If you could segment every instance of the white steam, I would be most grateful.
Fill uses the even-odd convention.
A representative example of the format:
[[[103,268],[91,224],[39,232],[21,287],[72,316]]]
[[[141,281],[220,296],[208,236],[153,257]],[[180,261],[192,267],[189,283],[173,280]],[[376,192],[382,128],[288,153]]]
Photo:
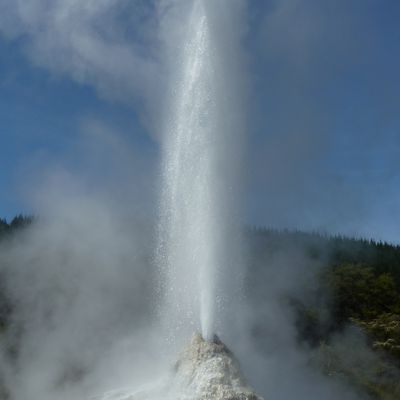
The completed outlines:
[[[58,168],[51,173],[46,169],[41,176],[42,183],[32,189],[31,198],[40,217],[31,227],[11,240],[4,240],[0,246],[0,268],[2,288],[12,307],[8,331],[2,332],[0,362],[2,383],[9,391],[12,399],[82,399],[111,387],[138,385],[150,379],[162,369],[165,352],[161,347],[162,338],[155,321],[154,269],[151,262],[152,242],[152,223],[151,210],[132,208],[128,203],[133,200],[139,206],[145,190],[134,167],[139,165],[134,151],[114,130],[112,147],[105,128],[85,126],[90,135],[76,143],[75,150],[86,163],[90,157],[92,165],[80,168],[78,176],[71,170]],[[124,180],[119,168],[130,169],[129,177],[141,193],[137,194],[129,190],[121,193],[115,191],[112,182],[124,185]],[[100,162],[107,162],[112,176],[96,181],[99,177],[90,169]],[[101,149],[106,145],[109,152],[106,158]],[[124,153],[129,155],[130,161],[122,160]],[[121,195],[130,197],[122,202]],[[116,157],[112,149],[121,157]],[[86,147],[90,143],[90,152]]]

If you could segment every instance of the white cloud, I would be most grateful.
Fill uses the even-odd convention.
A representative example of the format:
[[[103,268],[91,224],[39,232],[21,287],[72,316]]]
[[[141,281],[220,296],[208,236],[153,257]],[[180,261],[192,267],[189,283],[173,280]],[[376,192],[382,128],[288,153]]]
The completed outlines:
[[[128,2],[124,0],[77,1],[73,0],[32,0],[28,2],[20,0],[0,0],[0,33],[11,39],[19,38],[26,53],[35,65],[47,69],[54,74],[68,77],[80,83],[94,86],[101,97],[113,100],[121,101],[136,107],[141,115],[149,120],[149,112],[154,113],[159,105],[157,93],[162,92],[162,87],[165,83],[162,74],[162,62],[160,62],[160,44],[158,38],[158,12],[152,12],[154,5],[152,1],[142,1]]]

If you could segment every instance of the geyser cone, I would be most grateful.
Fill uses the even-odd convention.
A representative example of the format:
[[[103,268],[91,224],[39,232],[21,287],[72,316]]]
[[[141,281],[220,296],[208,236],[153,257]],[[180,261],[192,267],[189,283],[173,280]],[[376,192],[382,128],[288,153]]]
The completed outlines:
[[[238,363],[229,349],[216,337],[211,341],[206,341],[197,333],[192,339],[191,343],[183,352],[176,365],[175,370],[174,385],[182,393],[178,398],[187,399],[204,400],[208,399],[225,400],[262,400],[248,386],[242,374]]]

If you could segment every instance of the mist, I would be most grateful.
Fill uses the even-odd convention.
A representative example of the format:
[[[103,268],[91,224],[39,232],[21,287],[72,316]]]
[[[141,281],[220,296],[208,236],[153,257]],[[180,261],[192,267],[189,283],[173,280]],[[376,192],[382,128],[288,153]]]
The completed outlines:
[[[36,155],[24,161],[16,184],[25,205],[36,217],[32,225],[0,244],[0,273],[4,290],[12,305],[10,327],[2,337],[0,373],[12,399],[83,399],[120,389],[131,395],[169,375],[180,349],[200,327],[194,284],[174,292],[171,300],[165,293],[168,280],[187,282],[194,271],[186,266],[192,255],[192,241],[187,249],[189,256],[180,261],[185,274],[173,278],[160,274],[160,221],[163,215],[165,180],[162,170],[166,163],[165,146],[177,124],[174,117],[184,61],[182,55],[193,2],[181,0],[119,1],[32,0],[27,4],[21,0],[0,0],[0,29],[3,39],[17,44],[27,61],[57,80],[65,79],[91,89],[102,102],[126,108],[137,120],[136,127],[120,126],[99,113],[83,114],[75,124],[71,147],[61,157]],[[263,267],[254,268],[246,254],[250,245],[242,227],[253,224],[355,234],[361,236],[395,237],[398,226],[375,228],[379,214],[375,201],[368,202],[365,196],[379,186],[379,179],[373,180],[373,188],[368,187],[374,163],[358,188],[333,159],[331,149],[344,143],[336,96],[325,83],[336,74],[344,86],[349,71],[353,73],[360,60],[368,59],[368,47],[362,37],[371,16],[359,16],[356,1],[348,12],[343,1],[333,7],[317,5],[316,1],[278,1],[258,2],[204,0],[205,14],[209,20],[210,49],[216,81],[211,90],[218,117],[209,114],[214,136],[210,136],[218,157],[213,187],[219,198],[215,228],[207,240],[221,251],[221,266],[213,282],[205,282],[216,309],[208,336],[218,335],[236,355],[251,387],[267,399],[361,399],[366,398],[343,380],[328,377],[312,365],[314,354],[297,340],[295,315],[284,299],[288,297],[311,302],[307,291],[325,264],[312,258],[303,248],[294,248],[259,261]],[[382,115],[394,124],[393,99],[389,96],[372,116],[373,124],[365,130],[367,149],[374,154]],[[370,366],[374,361],[361,333],[348,329],[335,339],[338,344],[356,341]],[[187,210],[193,176],[178,180],[188,196],[173,206]],[[330,11],[344,23],[340,31],[328,15]],[[381,174],[391,182],[394,161]],[[180,323],[185,325],[171,344],[171,333]],[[184,165],[190,168],[200,152],[194,151]],[[195,223],[203,222],[195,203],[192,207]],[[185,247],[188,230],[182,229],[180,251]],[[386,88],[378,87],[375,101],[379,102]],[[392,135],[384,134],[384,143],[392,143]],[[392,205],[398,196],[395,192],[387,201]],[[356,34],[352,42],[343,44],[347,37]]]
[[[6,386],[10,388],[13,398],[84,398],[101,392],[107,388],[140,384],[162,365],[164,353],[159,347],[163,340],[156,328],[155,311],[156,305],[154,267],[152,263],[153,222],[152,209],[148,202],[153,189],[141,183],[142,175],[137,173],[133,187],[120,190],[127,182],[123,179],[135,177],[135,166],[150,166],[139,159],[115,130],[110,137],[106,127],[91,122],[84,124],[83,137],[75,147],[82,157],[79,172],[67,166],[44,166],[40,173],[36,170],[36,185],[30,186],[30,199],[38,216],[34,223],[21,234],[2,243],[1,256],[1,272],[6,293],[12,305],[11,327],[3,338],[2,367]],[[97,177],[95,165],[106,162],[110,169],[108,177]],[[104,145],[107,149],[107,160],[102,149]]]

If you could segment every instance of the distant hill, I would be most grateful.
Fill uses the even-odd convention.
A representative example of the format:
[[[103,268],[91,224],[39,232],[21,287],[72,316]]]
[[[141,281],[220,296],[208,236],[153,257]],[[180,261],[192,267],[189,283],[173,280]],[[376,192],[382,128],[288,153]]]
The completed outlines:
[[[263,253],[270,255],[275,252],[280,251],[285,251],[289,249],[300,249],[312,259],[321,261],[333,266],[345,263],[351,263],[366,264],[374,269],[375,273],[382,273],[386,272],[392,274],[398,284],[400,284],[400,246],[378,241],[348,237],[339,235],[332,236],[327,234],[311,233],[299,231],[281,230],[277,230],[265,228],[249,228],[247,231],[254,249]]]

